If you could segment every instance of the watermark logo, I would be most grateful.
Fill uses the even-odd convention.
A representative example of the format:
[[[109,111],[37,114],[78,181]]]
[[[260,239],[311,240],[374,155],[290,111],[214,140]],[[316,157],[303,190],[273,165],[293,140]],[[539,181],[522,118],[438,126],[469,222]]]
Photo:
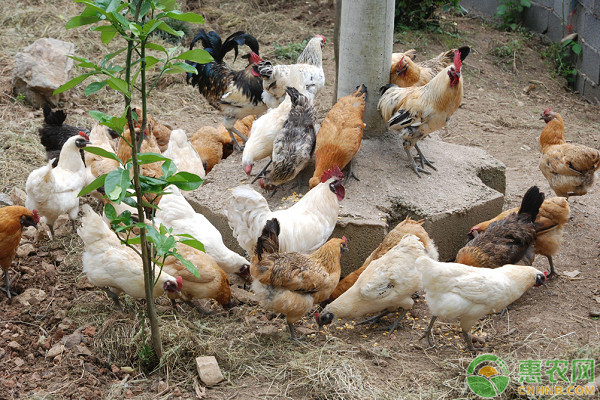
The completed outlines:
[[[501,394],[507,387],[509,383],[509,369],[502,359],[495,355],[491,354],[484,354],[475,358],[469,365],[467,369],[467,383],[470,389],[476,394],[484,398],[492,398]]]

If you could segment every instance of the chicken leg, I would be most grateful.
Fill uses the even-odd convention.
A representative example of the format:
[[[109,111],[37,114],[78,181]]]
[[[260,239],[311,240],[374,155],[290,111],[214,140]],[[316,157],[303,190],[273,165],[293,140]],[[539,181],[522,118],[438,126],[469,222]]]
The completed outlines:
[[[549,262],[550,268],[551,269],[549,274],[548,274],[547,278],[549,278],[554,275],[558,275],[555,270],[553,262],[552,257],[551,255],[548,255],[547,258]]]
[[[288,321],[287,320],[288,327],[291,335],[291,339],[297,341],[300,339],[295,335],[295,330],[292,324]]]
[[[48,226],[50,231],[50,239],[53,240],[54,240],[55,236],[53,226],[49,224]]]
[[[265,175],[264,174],[265,172],[272,162],[272,159],[270,159],[268,163],[265,166],[256,176],[252,181],[251,183],[253,184],[254,183],[261,177]]]
[[[421,338],[426,338],[427,344],[431,347],[433,347],[433,344],[431,340],[432,339],[432,335],[431,333],[433,325],[437,318],[437,316],[432,316],[432,317],[428,326]]]
[[[234,150],[242,151],[244,146],[240,146],[235,137],[234,134],[240,137],[244,143],[244,144],[247,142],[248,138],[237,130],[234,126],[228,129],[228,131],[231,137]]]
[[[4,291],[6,293],[10,303],[12,300],[12,294],[10,290],[10,282],[8,270],[5,270],[4,273],[6,285],[6,287],[0,287],[0,290]]]
[[[433,163],[434,162],[429,160],[425,157],[417,143],[416,142],[414,146],[418,153],[418,155],[416,159],[420,160],[421,168],[424,168],[424,165],[426,165],[433,169],[437,171],[437,168],[434,167]]]
[[[463,330],[462,333],[466,343],[470,351],[475,352],[477,351],[473,345],[471,337],[469,333]]]
[[[415,162],[413,157],[410,152],[410,148],[408,147],[404,147],[404,149],[411,164],[412,170],[416,173],[419,178],[422,178],[421,174],[418,172],[422,172],[426,174],[430,174],[430,172],[421,167],[418,167]]]
[[[105,291],[109,298],[111,298],[117,307],[120,311],[124,311],[124,310],[120,303],[119,297],[113,292],[110,289],[102,287],[101,289],[104,291]]]
[[[396,328],[397,328],[399,323],[404,317],[407,314],[408,310],[403,310],[403,312],[398,316],[396,318],[392,324],[387,327],[386,327],[382,329],[388,330],[388,335],[391,335]]]
[[[384,316],[390,313],[387,310],[377,315],[366,319],[362,321],[356,323],[355,325],[361,325],[369,323],[369,325],[370,327],[374,325],[376,323]]]
[[[347,173],[346,171],[346,176],[344,182],[345,185],[350,178],[354,178],[355,180],[360,181],[360,180],[354,172],[353,169],[353,160],[351,160],[347,167],[348,169]]]

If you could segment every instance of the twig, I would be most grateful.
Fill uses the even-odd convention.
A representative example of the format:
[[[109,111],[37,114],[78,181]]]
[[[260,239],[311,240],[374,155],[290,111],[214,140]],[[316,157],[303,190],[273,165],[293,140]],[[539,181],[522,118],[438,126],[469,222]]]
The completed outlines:
[[[30,323],[23,321],[9,320],[5,320],[7,321],[0,321],[0,324],[5,323],[18,323],[27,325],[39,328],[47,337],[48,333],[45,329],[38,325],[31,323]]]

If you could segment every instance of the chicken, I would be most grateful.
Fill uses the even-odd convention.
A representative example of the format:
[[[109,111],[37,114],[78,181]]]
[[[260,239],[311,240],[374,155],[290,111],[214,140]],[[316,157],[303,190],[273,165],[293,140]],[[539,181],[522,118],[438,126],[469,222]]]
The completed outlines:
[[[168,147],[170,137],[172,130],[168,126],[164,125],[151,116],[147,114],[147,119],[146,128],[156,140],[160,152],[164,152]],[[137,115],[137,121],[138,127],[142,125],[143,116],[143,112],[142,108],[136,107],[131,110]]]
[[[1,290],[5,291],[10,302],[12,296],[10,289],[10,282],[8,270],[12,263],[21,240],[22,232],[24,227],[32,226],[36,226],[39,221],[39,216],[37,210],[30,210],[21,206],[8,206],[0,208],[0,267],[4,272],[5,284],[5,288],[0,288]]]
[[[564,136],[564,123],[560,114],[553,112],[548,108],[543,112],[541,117],[547,124],[544,128],[539,139],[542,155],[539,166],[542,173],[557,196],[564,197],[585,195],[596,179],[596,172],[600,167],[600,152],[596,149],[581,145],[566,143]]]
[[[82,258],[83,270],[90,283],[104,290],[115,303],[119,306],[118,296],[123,292],[134,298],[145,298],[142,258],[132,249],[122,245],[120,240],[99,215],[94,212],[89,205],[83,205],[82,225],[77,231],[85,246]],[[156,278],[156,282],[152,292],[155,299],[166,291],[170,293],[180,292],[182,288],[182,277],[174,277],[163,270]]]
[[[242,156],[242,168],[248,176],[251,173],[254,162],[272,156],[274,140],[282,129],[284,124],[287,120],[292,106],[292,100],[287,94],[285,100],[275,108],[269,109],[266,114],[262,115],[253,123],[250,137],[246,143]],[[306,91],[302,75],[297,68],[291,67],[289,79],[288,78],[289,87],[293,87],[306,97],[311,95]],[[269,162],[257,176],[260,176],[270,164]]]
[[[296,252],[284,252],[279,248],[278,236],[280,232],[280,227],[278,219],[274,218],[266,222],[256,245],[256,253],[253,257],[250,272],[253,278],[252,289],[262,306],[275,312],[285,314],[292,339],[296,339],[293,324],[309,312],[313,305],[327,299],[340,278],[341,267],[340,261],[342,253],[347,249],[347,242],[346,238],[330,240],[310,255],[306,255]]]
[[[241,133],[244,137],[249,138],[251,135],[251,128],[256,118],[256,115],[249,115],[235,122],[234,127],[237,131]],[[231,137],[228,131],[223,124],[220,124],[218,128],[220,133],[223,137],[224,142],[223,153],[223,160],[233,153],[234,149],[234,145]],[[236,140],[239,146],[245,144],[244,140],[237,136],[236,135]]]
[[[260,115],[266,111],[266,107],[261,98],[263,90],[262,80],[258,74],[252,69],[253,65],[261,61],[258,42],[254,37],[241,31],[236,32],[222,42],[220,36],[214,31],[207,33],[201,28],[189,46],[191,51],[199,39],[205,49],[215,60],[206,64],[188,63],[197,68],[198,74],[188,73],[186,81],[193,86],[197,86],[200,92],[204,96],[211,106],[218,110],[223,116],[223,124],[230,133],[234,147],[239,147],[233,135],[234,133],[245,140],[243,136],[235,129],[234,124],[236,120],[241,119],[249,115]],[[229,51],[234,50],[237,58],[238,46],[246,44],[252,50],[248,57],[249,64],[244,70],[235,71],[225,64],[223,58]]]
[[[60,152],[65,142],[71,137],[78,134],[81,131],[87,135],[91,132],[88,128],[71,126],[63,123],[68,115],[62,110],[53,111],[49,105],[45,104],[43,108],[44,118],[44,125],[38,129],[40,140],[46,151],[46,160],[56,159],[52,167],[56,166],[59,160]],[[84,155],[82,149],[80,153],[83,160]]]
[[[316,141],[315,157],[316,161],[314,176],[308,181],[311,189],[318,184],[322,173],[336,164],[341,170],[350,163],[361,147],[363,131],[366,126],[363,119],[367,89],[364,85],[360,85],[353,93],[340,98],[328,113],[320,127]],[[350,166],[350,173],[348,177],[354,175]]]
[[[461,77],[461,53],[457,50],[454,55],[454,64],[446,68],[439,73],[426,85],[419,87],[401,88],[392,84],[388,84],[381,89],[382,96],[378,104],[378,108],[383,118],[388,124],[390,128],[399,132],[403,142],[403,146],[413,170],[421,178],[420,172],[430,173],[424,169],[424,164],[435,169],[431,162],[425,158],[419,147],[417,142],[428,134],[445,126],[452,115],[460,106],[463,96],[463,81]],[[410,153],[412,146],[418,151],[418,159],[421,164],[419,168]]]
[[[316,137],[315,129],[316,117],[316,112],[311,100],[292,87],[286,89],[292,103],[292,107],[281,130],[277,135],[273,143],[273,152],[271,158],[273,166],[266,179],[260,179],[260,184],[263,189],[272,190],[277,186],[292,180],[305,168],[312,158],[315,149]]]
[[[68,214],[75,230],[75,222],[79,209],[79,199],[78,194],[86,184],[87,176],[83,160],[80,155],[79,150],[90,143],[89,138],[85,133],[82,132],[68,139],[63,146],[60,153],[60,159],[56,167],[52,168],[53,159],[49,161],[47,165],[32,171],[27,178],[26,187],[27,198],[24,206],[31,210],[36,209],[41,217],[44,217],[49,227],[52,239],[54,236],[53,226],[57,218],[64,214]]]
[[[540,192],[538,186],[533,186],[525,193],[518,212],[491,224],[486,231],[469,242],[458,251],[455,262],[482,268],[496,268],[508,264],[514,264],[521,261],[530,266],[534,255],[534,245],[536,238],[536,219],[540,208],[544,200],[544,194]]]
[[[322,49],[325,43],[325,38],[321,35],[317,35],[310,40],[305,48],[298,58],[296,64],[290,65],[279,65],[273,66],[271,62],[267,61],[260,62],[254,67],[254,71],[258,73],[263,80],[263,89],[262,98],[265,104],[270,108],[276,108],[285,99],[286,89],[290,84],[289,80],[291,69],[296,68],[302,73],[305,87],[308,92],[314,97],[325,86],[325,78],[322,63]]]
[[[231,292],[229,281],[226,274],[208,254],[181,243],[178,243],[176,248],[178,253],[186,260],[192,263],[198,270],[200,277],[194,276],[176,257],[170,256],[166,259],[162,271],[172,276],[182,277],[182,286],[180,292],[166,292],[171,301],[175,309],[175,300],[179,299],[193,306],[192,299],[203,299],[210,298],[215,300],[225,308],[230,308]]]
[[[412,49],[402,53],[392,53],[392,64],[390,72],[390,83],[394,84],[400,87],[422,86],[426,84],[445,68],[453,64],[453,58],[456,51],[458,50],[460,54],[461,62],[470,54],[470,47],[464,46],[457,49],[446,51],[431,59],[417,63],[413,62],[416,57],[416,51]]]
[[[202,178],[205,178],[205,174],[204,163],[199,155],[193,147],[188,139],[185,131],[180,129],[172,130],[167,150],[163,154],[164,156],[172,159],[177,167],[178,171],[183,171],[195,174]]]
[[[405,235],[416,235],[425,247],[427,255],[433,259],[438,260],[438,255],[437,248],[432,240],[422,226],[423,220],[415,221],[408,217],[400,223],[387,234],[381,244],[374,250],[364,262],[362,266],[348,275],[338,283],[329,300],[333,301],[354,285],[359,277],[372,262],[380,258],[397,245]]]
[[[86,151],[85,154],[85,162],[89,175],[92,180],[104,174],[106,174],[118,168],[120,165],[118,161],[100,156]],[[112,146],[108,134],[108,128],[98,124],[92,130],[89,136],[91,144],[91,146],[101,148],[109,152],[114,153],[115,151]],[[87,184],[92,183],[89,180]]]
[[[432,314],[431,320],[424,336],[427,340],[428,345],[432,347],[431,336],[431,328],[438,317],[451,320],[459,319],[463,336],[470,350],[474,351],[470,333],[471,327],[482,317],[490,313],[499,312],[518,299],[529,289],[533,286],[540,286],[546,282],[546,272],[543,273],[533,267],[520,265],[507,265],[494,269],[477,268],[457,263],[446,263],[435,261],[426,256],[417,259],[416,267],[422,274],[422,282],[427,304]]]
[[[257,240],[267,220],[274,218],[278,218],[281,228],[281,233],[279,237],[280,252],[292,252],[311,253],[323,245],[332,233],[338,220],[339,208],[339,202],[345,197],[345,190],[342,184],[343,175],[338,167],[334,167],[322,175],[320,184],[306,194],[303,198],[288,209],[271,211],[264,197],[247,185],[236,187],[231,191],[232,197],[228,200],[225,210],[229,225],[233,230],[233,234],[242,248],[250,254],[254,254]]]
[[[400,308],[404,310],[391,326],[390,335],[396,328],[399,322],[413,305],[412,294],[421,289],[421,274],[415,267],[415,259],[427,254],[424,245],[416,235],[405,235],[396,245],[379,258],[370,263],[353,285],[334,301],[326,306],[321,313],[315,313],[315,318],[319,326],[330,323],[336,318],[356,318],[369,313],[384,312],[374,318],[366,321],[374,321],[386,314]]]
[[[166,189],[173,194],[163,195],[160,206],[156,213],[155,222],[164,224],[166,227],[173,228],[174,234],[187,234],[191,235],[198,240],[203,243],[206,253],[213,258],[222,269],[228,273],[236,273],[242,276],[247,276],[249,272],[249,267],[250,263],[244,258],[226,247],[224,243],[220,232],[202,214],[196,213],[176,186],[171,185]]]
[[[557,253],[560,248],[564,229],[564,225],[568,222],[570,215],[570,208],[567,200],[562,197],[555,197],[543,201],[535,221],[537,235],[535,240],[534,249],[535,254],[539,254],[547,257],[551,269],[548,278],[555,274],[555,270],[552,257]],[[515,208],[504,211],[493,219],[478,224],[472,227],[469,234],[476,236],[486,231],[492,222],[501,220],[512,214],[518,213],[519,208]]]

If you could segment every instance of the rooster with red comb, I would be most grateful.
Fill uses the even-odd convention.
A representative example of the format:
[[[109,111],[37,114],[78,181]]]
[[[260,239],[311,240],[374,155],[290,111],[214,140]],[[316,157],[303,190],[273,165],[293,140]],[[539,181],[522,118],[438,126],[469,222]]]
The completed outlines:
[[[454,52],[453,64],[447,67],[436,75],[431,81],[423,86],[402,88],[392,84],[387,85],[381,88],[381,98],[378,104],[378,108],[383,118],[388,124],[390,129],[399,132],[403,147],[413,171],[421,178],[421,173],[430,174],[425,168],[426,165],[435,170],[433,163],[425,157],[418,145],[418,141],[430,133],[446,126],[448,121],[461,104],[463,96],[462,64],[460,48]],[[414,147],[419,155],[414,158],[409,150]],[[419,161],[419,166],[414,162]]]
[[[233,230],[234,235],[241,247],[250,254],[254,254],[257,240],[266,222],[270,219],[275,218],[279,220],[281,231],[279,238],[279,245],[282,252],[296,251],[303,253],[311,253],[324,244],[331,235],[338,221],[339,209],[339,202],[345,198],[345,190],[343,184],[343,173],[335,166],[322,174],[321,182],[290,208],[272,211],[264,197],[249,186],[240,186],[233,189],[225,210],[229,225]]]

